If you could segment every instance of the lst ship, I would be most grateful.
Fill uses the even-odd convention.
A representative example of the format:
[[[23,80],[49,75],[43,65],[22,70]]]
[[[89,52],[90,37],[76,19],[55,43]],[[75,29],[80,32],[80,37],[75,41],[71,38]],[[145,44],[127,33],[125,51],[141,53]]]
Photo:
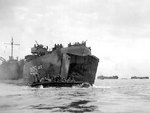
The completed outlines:
[[[91,48],[86,46],[86,42],[83,41],[82,43],[77,42],[74,44],[69,43],[67,47],[63,47],[62,44],[55,44],[54,48],[50,51],[49,52],[48,47],[44,47],[43,45],[36,43],[32,49],[31,47],[31,53],[33,54],[25,56],[25,62],[23,70],[23,78],[26,84],[33,86],[43,85],[48,86],[71,86],[77,84],[87,83],[93,86],[95,78],[99,60],[96,56],[92,55],[91,54]]]

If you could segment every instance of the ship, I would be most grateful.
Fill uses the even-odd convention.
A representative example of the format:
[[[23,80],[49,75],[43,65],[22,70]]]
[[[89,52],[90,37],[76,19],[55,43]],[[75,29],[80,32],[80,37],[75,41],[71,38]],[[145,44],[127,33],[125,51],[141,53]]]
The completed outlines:
[[[133,79],[148,79],[150,78],[146,76],[144,77],[133,76],[133,77],[130,78]]]
[[[8,60],[6,60],[2,57],[0,57],[0,59],[2,62],[0,66],[0,80],[17,80],[21,78],[22,78],[23,72],[24,60],[18,60],[18,56],[17,58],[14,58],[13,53],[13,46],[16,45],[20,45],[18,44],[14,44],[13,38],[12,37],[11,43],[4,43],[7,44],[11,45],[11,55],[10,55]]]
[[[23,69],[23,75],[24,83],[26,84],[34,87],[42,85],[46,87],[51,86],[67,86],[79,85],[80,84],[84,86],[93,85],[94,83],[98,65],[99,61],[99,58],[91,54],[91,47],[87,47],[86,45],[86,41],[82,41],[81,43],[77,42],[73,43],[74,44],[69,43],[67,47],[63,47],[63,45],[61,44],[55,44],[53,48],[49,51],[48,46],[45,46],[41,44],[36,43],[31,49],[31,54],[25,56],[25,61]]]
[[[117,75],[113,76],[105,76],[101,75],[103,76],[98,76],[97,79],[103,79],[101,80],[106,79],[118,79],[119,77]]]

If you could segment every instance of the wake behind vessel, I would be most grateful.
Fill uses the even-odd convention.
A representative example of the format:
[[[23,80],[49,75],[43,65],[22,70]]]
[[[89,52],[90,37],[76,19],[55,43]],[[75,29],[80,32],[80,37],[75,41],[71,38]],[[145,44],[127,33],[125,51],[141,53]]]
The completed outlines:
[[[63,47],[62,44],[55,44],[54,49],[53,47],[51,51],[48,51],[48,47],[44,47],[43,45],[35,44],[33,48],[31,48],[31,53],[33,54],[25,56],[26,62],[24,66],[23,73],[23,78],[26,84],[33,86],[43,85],[48,86],[71,86],[75,84],[89,83],[90,85],[94,84],[95,77],[99,60],[98,58],[93,55],[91,55],[91,48],[86,46],[86,42],[82,42],[82,43],[77,42],[74,44],[69,43],[67,47]]]

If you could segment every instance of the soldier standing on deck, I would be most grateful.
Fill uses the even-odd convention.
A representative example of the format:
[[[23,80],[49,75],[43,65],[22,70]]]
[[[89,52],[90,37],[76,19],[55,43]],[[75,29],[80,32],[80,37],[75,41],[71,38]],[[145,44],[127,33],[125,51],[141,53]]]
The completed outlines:
[[[37,75],[36,73],[34,76],[33,74],[34,82],[35,83],[39,83],[40,82],[39,77],[38,73]]]

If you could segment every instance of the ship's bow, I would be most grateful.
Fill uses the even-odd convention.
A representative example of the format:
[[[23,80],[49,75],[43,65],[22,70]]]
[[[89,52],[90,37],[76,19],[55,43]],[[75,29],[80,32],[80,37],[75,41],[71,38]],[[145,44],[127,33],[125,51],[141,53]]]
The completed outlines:
[[[91,84],[92,86],[94,83],[96,74],[99,60],[98,58],[92,55],[82,56],[74,55],[70,54],[71,58],[70,66],[69,71],[69,77],[74,79],[76,81],[86,82]]]

